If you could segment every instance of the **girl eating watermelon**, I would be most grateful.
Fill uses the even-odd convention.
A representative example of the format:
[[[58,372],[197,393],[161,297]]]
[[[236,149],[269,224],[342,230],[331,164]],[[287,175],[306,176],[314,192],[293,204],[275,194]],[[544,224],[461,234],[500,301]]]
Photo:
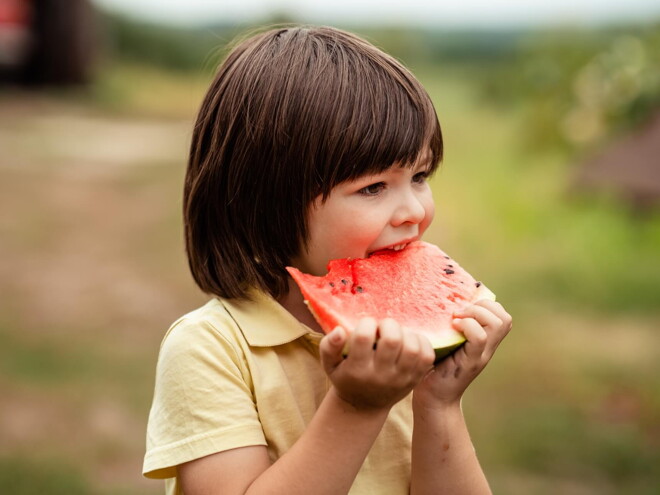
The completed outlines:
[[[450,324],[467,342],[438,363],[430,339],[395,319],[371,313],[324,333],[286,269],[322,277],[330,260],[344,259],[377,260],[416,249],[435,212],[427,178],[437,169],[443,153],[442,135],[434,107],[422,86],[399,62],[354,35],[331,28],[298,27],[275,29],[251,37],[236,45],[220,67],[201,106],[194,129],[184,190],[185,239],[191,273],[199,287],[213,297],[207,304],[177,320],[165,335],[158,359],[154,397],[148,425],[144,475],[165,480],[168,494],[473,494],[490,493],[461,412],[461,396],[486,365],[511,326],[511,318],[499,303],[478,297],[451,314]],[[405,291],[406,270],[394,273],[391,291]],[[366,289],[353,283],[348,294],[362,294]],[[457,268],[446,264],[443,273],[457,276]],[[350,273],[337,279],[337,285],[349,284]],[[398,308],[403,318],[408,307]]]

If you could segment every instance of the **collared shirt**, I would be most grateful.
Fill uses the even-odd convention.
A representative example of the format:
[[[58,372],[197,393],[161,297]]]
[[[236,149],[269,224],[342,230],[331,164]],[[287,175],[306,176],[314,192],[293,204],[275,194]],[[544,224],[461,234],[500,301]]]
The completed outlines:
[[[176,479],[176,465],[215,453],[243,446],[266,445],[272,463],[286,452],[303,433],[331,385],[319,362],[319,343],[322,336],[301,323],[271,297],[259,292],[253,292],[251,301],[213,299],[202,307],[177,320],[168,331],[161,345],[157,367],[154,397],[147,430],[147,448],[143,469],[144,475],[150,478],[165,478],[169,495],[183,493]],[[409,490],[412,417],[409,398],[394,407],[355,480],[350,494],[407,494]]]

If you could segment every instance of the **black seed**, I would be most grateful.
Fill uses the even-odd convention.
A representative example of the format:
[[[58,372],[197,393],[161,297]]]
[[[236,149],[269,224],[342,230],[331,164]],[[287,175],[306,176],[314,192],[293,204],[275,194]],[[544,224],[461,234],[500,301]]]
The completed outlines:
[[[477,282],[475,283],[476,287],[480,287],[482,284],[481,282]]]
[[[452,270],[448,268],[443,270],[445,271],[445,273],[449,275],[449,274],[453,274],[455,273],[454,270]]]
[[[451,268],[453,268],[453,265],[451,264],[446,265]]]
[[[348,281],[344,279],[342,279],[341,282],[342,284],[347,285],[348,283]]]
[[[450,259],[450,257],[448,256],[444,256],[445,259]]]
[[[329,283],[330,287],[335,287],[335,284],[332,282]]]
[[[357,286],[356,289],[356,291],[360,293],[363,292],[363,288],[361,286]]]

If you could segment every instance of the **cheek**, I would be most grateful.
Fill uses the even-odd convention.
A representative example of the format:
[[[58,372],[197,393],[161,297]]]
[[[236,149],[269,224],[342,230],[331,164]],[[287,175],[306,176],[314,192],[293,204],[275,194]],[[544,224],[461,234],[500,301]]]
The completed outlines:
[[[381,218],[382,215],[369,214],[370,213],[363,211],[354,211],[347,215],[347,220],[339,224],[335,224],[332,233],[332,245],[333,257],[337,258],[352,257],[362,257],[368,249],[382,233],[383,227],[386,223],[386,219]]]
[[[342,246],[343,249],[349,249],[366,244],[370,244],[374,238],[378,236],[381,230],[377,221],[370,217],[364,216],[352,216],[353,220],[336,231],[340,236],[337,243],[338,246]]]
[[[435,214],[435,204],[432,197],[429,192],[429,197],[425,200],[424,207],[426,212],[425,217],[420,227],[420,229],[423,233],[426,229],[432,222],[434,218]]]

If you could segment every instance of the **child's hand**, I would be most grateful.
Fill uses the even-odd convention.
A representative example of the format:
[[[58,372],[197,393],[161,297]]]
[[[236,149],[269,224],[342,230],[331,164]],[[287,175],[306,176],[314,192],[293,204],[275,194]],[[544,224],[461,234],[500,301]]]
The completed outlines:
[[[453,354],[442,361],[429,373],[415,390],[414,394],[415,402],[430,407],[446,404],[459,403],[462,396],[467,387],[484,368],[492,357],[497,347],[512,327],[512,318],[499,303],[488,300],[482,300],[469,307],[459,314],[455,315],[454,328],[464,333],[467,342]]]
[[[389,408],[408,394],[433,367],[434,353],[427,338],[412,332],[403,332],[399,324],[391,319],[385,319],[378,322],[372,318],[363,318],[349,335],[343,328],[338,327],[321,341],[320,348],[321,359],[326,373],[333,384],[337,395],[357,409]],[[348,354],[344,359],[343,352],[345,345],[348,349]]]

